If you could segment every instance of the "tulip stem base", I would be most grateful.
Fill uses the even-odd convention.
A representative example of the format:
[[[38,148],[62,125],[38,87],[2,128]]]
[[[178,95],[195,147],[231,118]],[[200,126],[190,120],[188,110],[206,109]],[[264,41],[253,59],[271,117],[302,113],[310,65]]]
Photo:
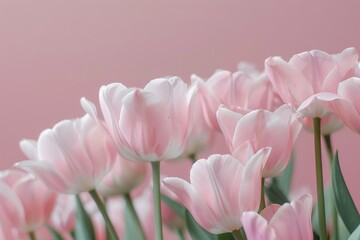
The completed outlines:
[[[152,167],[153,188],[154,207],[155,227],[155,240],[163,240],[162,222],[161,205],[160,184],[160,162],[153,162],[151,163]]]
[[[177,237],[178,240],[185,240],[184,233],[183,229],[179,228],[175,229],[175,230]]]
[[[327,238],[326,222],[325,211],[324,190],[323,177],[322,165],[321,144],[321,119],[319,118],[315,118],[313,119],[314,131],[314,137],[315,153],[316,175],[317,194],[318,212],[319,219],[320,235],[320,240],[326,240]]]
[[[28,234],[29,238],[29,240],[36,240],[36,236],[34,231],[30,231]]]
[[[108,214],[107,213],[105,205],[98,194],[95,189],[94,190],[90,190],[89,193],[93,199],[97,206],[105,221],[106,225],[106,227],[112,240],[119,240],[119,238],[111,221]]]
[[[266,206],[265,197],[265,178],[262,177],[261,182],[261,196],[259,210],[258,212],[260,213]]]
[[[333,239],[338,239],[338,214],[337,209],[335,205],[335,200],[333,195],[332,198],[332,204],[331,202],[332,208],[332,215],[333,225],[332,236],[335,238]],[[333,158],[333,151],[331,139],[331,135],[329,134],[323,136],[325,142],[329,160],[330,166],[332,166]]]
[[[234,230],[232,233],[233,236],[235,240],[243,240],[243,238],[240,230]]]
[[[133,204],[131,197],[129,193],[125,193],[123,197],[124,197],[126,204],[127,210],[129,211],[131,218],[131,223],[135,225],[136,226],[136,230],[139,235],[136,236],[140,239],[138,240],[146,240],[145,235],[139,219]]]

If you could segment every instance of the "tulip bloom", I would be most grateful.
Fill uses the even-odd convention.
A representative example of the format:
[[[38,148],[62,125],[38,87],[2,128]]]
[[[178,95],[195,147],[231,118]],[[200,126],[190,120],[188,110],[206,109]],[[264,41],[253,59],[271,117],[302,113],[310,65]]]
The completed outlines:
[[[293,146],[301,129],[301,124],[297,119],[290,106],[284,105],[273,112],[262,110],[255,110],[245,115],[220,107],[217,113],[217,117],[221,128],[225,137],[229,150],[237,159],[243,159],[242,153],[243,149],[250,149],[250,152],[254,153],[264,147],[271,147],[272,149],[268,160],[262,174],[263,178],[276,176],[280,174],[285,168],[289,162]],[[245,164],[246,159],[242,162]]]
[[[3,206],[2,210],[2,214],[0,218],[1,226],[4,226],[3,232],[8,236],[15,236],[12,234],[33,232],[42,227],[43,227],[48,220],[54,207],[57,195],[46,187],[40,180],[29,174],[16,169],[11,169],[1,172],[0,180],[0,205]],[[12,239],[12,237],[8,237],[7,239]]]
[[[317,93],[323,92],[336,93],[339,83],[355,74],[357,66],[358,54],[354,48],[349,48],[338,54],[333,55],[317,50],[305,52],[295,55],[287,62],[279,57],[271,57],[265,60],[265,68],[270,80],[284,102],[290,104],[296,109],[305,102],[305,100]],[[335,121],[334,117],[325,116],[333,119],[330,121],[323,121],[323,128],[328,131],[323,134],[327,134],[339,129],[340,120]],[[314,111],[321,106],[321,102],[311,101],[307,101],[306,107],[303,104],[302,108],[309,108],[309,111]],[[313,117],[304,114],[303,117]],[[311,129],[311,124],[307,126]],[[305,121],[306,124],[311,121]]]
[[[112,84],[101,87],[99,94],[100,104],[103,115],[108,128],[116,143],[119,154],[125,158],[130,160],[154,162],[169,159],[173,159],[181,155],[186,147],[187,139],[190,133],[191,127],[189,123],[191,109],[189,109],[193,94],[189,92],[185,83],[180,78],[174,77],[151,80],[143,89],[129,89],[121,84]]]
[[[75,228],[76,216],[76,205],[75,196],[73,195],[63,194],[59,194],[57,200],[56,204],[50,218],[50,225],[53,227],[63,235],[66,236],[70,234],[74,229]]]
[[[40,135],[37,142],[25,140],[21,142],[21,147],[23,151],[31,160],[23,161],[15,165],[32,173],[44,182],[49,188],[61,193],[78,193],[93,190],[106,174],[107,174],[115,159],[116,155],[115,147],[111,138],[105,130],[88,115],[84,115],[82,118],[71,120],[65,120],[58,123],[51,129],[44,130]]]
[[[313,234],[311,222],[312,204],[312,197],[309,195],[303,195],[300,199],[292,201],[291,203],[286,203],[282,206],[275,204],[270,205],[261,212],[261,215],[255,212],[244,212],[241,217],[244,229],[248,240],[286,240],[290,239],[297,240],[313,240]]]
[[[112,168],[108,174],[104,178],[97,187],[97,191],[104,197],[118,194],[126,194],[130,192],[134,188],[140,184],[145,178],[147,171],[147,166],[143,163],[127,160],[118,155],[116,160]]]
[[[360,78],[352,77],[340,83],[338,89],[337,94],[329,93],[320,93],[313,96],[308,99],[299,108],[298,112],[316,117],[320,117],[330,112],[332,113],[336,113],[338,117],[340,117],[345,124],[354,131],[360,133],[360,101],[359,97],[360,85]],[[319,107],[313,111],[310,111],[309,108],[306,108],[307,102],[316,102]]]
[[[175,195],[177,200],[187,208],[199,225],[210,232],[217,234],[234,231],[240,229],[242,225],[240,219],[241,213],[245,211],[257,211],[260,203],[261,187],[261,172],[270,152],[269,147],[261,150],[251,157],[245,166],[241,162],[230,155],[212,155],[207,159],[201,159],[196,161],[193,165],[190,172],[190,183],[182,179],[172,177],[163,179],[164,187]]]
[[[273,89],[272,85],[265,73],[259,73],[246,67],[247,68],[241,68],[241,70],[232,74],[228,71],[222,70],[217,71],[206,81],[196,75],[192,75],[191,77],[193,84],[197,86],[202,102],[205,119],[209,126],[214,129],[220,130],[216,117],[216,112],[219,106],[223,105],[235,111],[242,112],[246,112],[257,109],[262,109],[273,110],[282,104],[278,95]]]

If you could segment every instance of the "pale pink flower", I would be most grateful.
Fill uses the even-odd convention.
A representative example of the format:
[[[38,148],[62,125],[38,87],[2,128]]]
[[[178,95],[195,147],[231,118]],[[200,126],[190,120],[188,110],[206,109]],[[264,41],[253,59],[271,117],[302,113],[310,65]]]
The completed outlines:
[[[138,161],[146,161],[150,162],[176,158],[184,152],[189,134],[191,129],[189,122],[191,110],[191,100],[193,96],[192,92],[188,91],[187,85],[178,77],[172,77],[170,78],[161,78],[152,80],[142,89],[128,89],[124,85],[116,83],[101,87],[99,95],[101,109],[107,126],[116,143],[118,152],[126,159]],[[83,104],[87,112],[91,112],[96,116],[96,112],[91,104]]]
[[[112,168],[108,174],[104,178],[97,187],[97,191],[104,197],[120,194],[124,194],[128,193],[137,186],[145,179],[147,171],[147,165],[143,163],[127,160],[118,155],[116,160]]]
[[[256,212],[244,212],[241,217],[244,229],[248,240],[286,240],[290,239],[295,240],[313,240],[313,234],[311,222],[312,204],[312,197],[309,195],[303,195],[300,199],[292,201],[291,203],[286,203],[282,206],[274,204],[267,206],[261,213],[261,215]]]
[[[325,115],[329,113],[336,113],[342,120],[346,125],[354,131],[360,133],[360,100],[359,96],[360,86],[360,78],[353,77],[344,81],[339,84],[337,94],[331,93],[320,93],[313,96],[308,99],[304,103],[305,106],[301,105],[299,108],[298,112],[311,115],[316,117],[320,117]],[[319,107],[315,111],[310,111],[309,108],[306,108],[307,101],[310,102],[316,102]]]
[[[76,215],[76,205],[75,196],[73,195],[63,194],[59,194],[53,211],[51,215],[50,221],[50,225],[55,229],[61,233],[61,234],[66,235],[73,231],[75,227]]]
[[[164,187],[175,195],[177,200],[187,208],[199,225],[210,232],[217,234],[221,233],[230,232],[241,228],[242,225],[240,219],[241,213],[245,211],[257,211],[260,203],[261,183],[261,172],[270,152],[269,148],[261,150],[251,157],[245,166],[241,162],[230,155],[212,155],[207,159],[201,159],[196,161],[193,165],[190,172],[190,183],[182,179],[173,177],[164,179],[163,182]]]
[[[11,231],[12,233],[21,232],[25,233],[36,230],[44,226],[50,217],[52,211],[56,200],[57,194],[49,190],[40,180],[29,174],[17,169],[10,169],[0,173],[0,204],[4,209],[0,218],[1,226],[5,226],[9,229],[4,229],[4,231]]]
[[[240,112],[246,112],[257,109],[263,109],[272,110],[281,105],[280,99],[276,92],[274,92],[272,85],[265,73],[256,72],[252,68],[246,67],[240,71],[233,73],[223,70],[218,70],[206,81],[196,75],[191,75],[192,82],[197,86],[202,103],[205,119],[209,126],[214,129],[220,130],[216,117],[216,112],[219,106],[223,105],[230,109]]]
[[[255,110],[245,115],[232,111],[223,107],[220,107],[217,113],[217,117],[229,149],[232,155],[239,159],[243,159],[242,152],[246,149],[252,153],[256,152],[262,148],[267,147],[271,147],[272,149],[268,160],[262,174],[263,177],[270,177],[279,175],[285,168],[288,164],[293,147],[296,140],[301,129],[301,124],[297,119],[290,106],[288,105],[284,105],[273,112],[265,110]]]
[[[85,115],[81,118],[70,120],[65,120],[58,123],[51,129],[44,130],[40,135],[37,143],[33,141],[23,140],[20,144],[23,151],[31,160],[23,161],[15,165],[32,173],[42,180],[49,188],[61,193],[78,193],[93,190],[102,179],[108,172],[114,161],[116,156],[116,152],[114,144],[110,136],[105,130],[88,115]]]
[[[321,101],[305,101],[315,94],[323,92],[336,93],[339,83],[349,77],[353,76],[356,72],[358,54],[354,48],[349,48],[338,54],[332,55],[325,52],[317,50],[302,53],[295,55],[287,62],[279,57],[270,57],[265,62],[265,67],[271,82],[284,102],[291,104],[295,109],[302,105],[302,109],[308,108],[308,111],[317,111],[318,108],[323,108]],[[323,121],[322,126],[324,128],[323,133],[327,134],[335,131],[341,127],[341,121],[334,116],[328,116],[328,112],[326,117],[331,119],[331,121]],[[304,124],[312,130],[311,121],[305,119]],[[303,110],[300,114],[304,117],[313,117],[313,115],[305,115]]]
[[[192,129],[188,139],[187,145],[183,154],[179,158],[184,159],[182,158],[187,158],[192,156],[196,156],[207,148],[209,148],[214,139],[216,132],[208,126],[205,120],[202,110],[201,97],[198,93],[198,88],[193,83],[190,87],[194,94],[193,103],[193,107],[190,122],[191,120]]]

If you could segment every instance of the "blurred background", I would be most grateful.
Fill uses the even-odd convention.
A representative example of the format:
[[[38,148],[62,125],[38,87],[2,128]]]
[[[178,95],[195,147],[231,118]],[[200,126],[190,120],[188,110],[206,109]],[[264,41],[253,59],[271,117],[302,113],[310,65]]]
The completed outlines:
[[[278,55],[286,59],[297,53],[313,49],[318,49],[333,53],[337,53],[348,47],[355,47],[360,52],[359,1],[239,1],[179,1],[159,0],[155,1],[105,0],[68,0],[56,1],[40,0],[22,1],[0,0],[0,107],[1,111],[0,126],[0,168],[4,169],[25,158],[19,150],[18,143],[22,138],[36,138],[43,129],[51,127],[62,119],[79,117],[83,114],[78,100],[83,96],[97,103],[98,89],[102,85],[117,81],[129,86],[143,87],[150,79],[167,75],[178,75],[188,82],[191,74],[195,73],[203,77],[209,77],[218,67],[234,71],[238,62],[247,61],[254,63],[262,71],[266,57]],[[352,194],[359,206],[360,198],[360,191],[358,187],[360,163],[360,136],[345,128],[333,135],[334,148],[338,149],[342,168]],[[307,132],[302,132],[296,146],[296,167],[294,187],[307,186],[312,190],[315,180],[312,135]],[[225,152],[223,140],[219,138],[210,152]],[[328,182],[328,168],[325,151],[324,162],[325,178]],[[186,163],[182,175],[189,176]],[[168,174],[172,174],[174,166],[169,166]]]

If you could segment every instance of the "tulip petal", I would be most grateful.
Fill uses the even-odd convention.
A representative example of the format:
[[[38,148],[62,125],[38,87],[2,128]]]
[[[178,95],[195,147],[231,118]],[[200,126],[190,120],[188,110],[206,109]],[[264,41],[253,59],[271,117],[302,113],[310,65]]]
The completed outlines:
[[[255,212],[244,212],[242,215],[242,221],[245,232],[248,240],[279,240],[276,236],[274,229],[269,226],[267,220],[265,219],[260,215]]]
[[[28,139],[24,139],[20,141],[19,145],[22,152],[30,159],[38,159],[37,144],[38,143],[34,140]]]

